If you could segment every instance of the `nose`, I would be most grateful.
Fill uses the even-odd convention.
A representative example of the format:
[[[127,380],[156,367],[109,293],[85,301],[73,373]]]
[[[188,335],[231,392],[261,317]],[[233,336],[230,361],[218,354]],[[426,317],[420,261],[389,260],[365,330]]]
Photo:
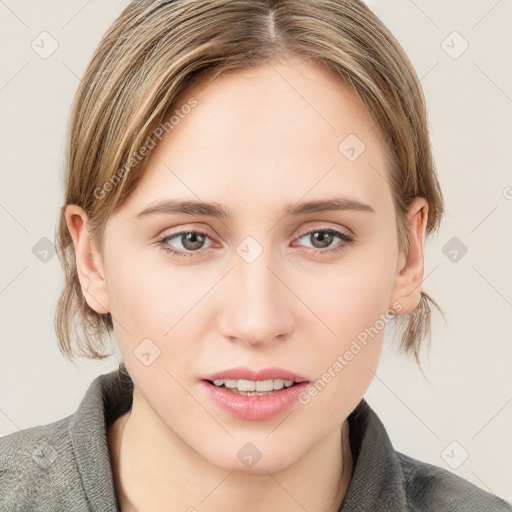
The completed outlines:
[[[234,260],[234,267],[223,283],[223,296],[218,317],[218,329],[225,338],[252,346],[264,345],[273,342],[285,340],[291,335],[295,327],[294,312],[298,306],[299,301],[286,284],[287,279],[285,273],[274,258],[270,258],[265,251],[254,261],[250,264],[237,256]]]

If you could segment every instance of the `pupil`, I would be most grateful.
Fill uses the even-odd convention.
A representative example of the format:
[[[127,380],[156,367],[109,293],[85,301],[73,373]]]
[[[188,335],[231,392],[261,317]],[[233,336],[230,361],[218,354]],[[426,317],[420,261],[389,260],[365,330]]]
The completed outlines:
[[[205,236],[200,233],[190,232],[182,235],[182,242],[184,247],[189,250],[199,249],[203,245]]]
[[[323,248],[327,247],[331,244],[332,240],[333,234],[328,232],[316,232],[312,233],[312,234],[314,241],[315,242],[320,242],[320,244],[319,248]],[[314,242],[313,244],[316,248],[317,247]]]

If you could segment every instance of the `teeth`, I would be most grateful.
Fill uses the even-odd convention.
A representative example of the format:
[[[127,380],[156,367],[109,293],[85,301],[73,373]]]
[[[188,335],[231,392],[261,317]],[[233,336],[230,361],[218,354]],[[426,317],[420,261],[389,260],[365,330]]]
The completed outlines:
[[[272,379],[261,381],[254,381],[242,379],[237,380],[233,379],[215,379],[213,382],[215,386],[219,387],[223,385],[228,388],[233,389],[237,389],[240,391],[258,391],[262,392],[282,389],[283,387],[287,388],[293,386],[294,380]]]
[[[274,389],[282,389],[284,385],[284,380],[282,379],[274,379],[273,383]]]

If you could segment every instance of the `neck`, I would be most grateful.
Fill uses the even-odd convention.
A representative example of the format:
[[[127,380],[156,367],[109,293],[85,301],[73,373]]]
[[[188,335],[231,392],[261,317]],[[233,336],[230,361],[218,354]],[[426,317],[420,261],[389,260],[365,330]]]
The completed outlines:
[[[140,512],[178,509],[194,512],[211,512],[224,511],[228,502],[230,509],[267,512],[275,510],[299,511],[338,512],[351,480],[353,464],[349,441],[347,420],[301,458],[286,468],[272,473],[260,474],[230,471],[211,464],[172,433],[161,422],[155,421],[149,406],[135,389],[131,411],[117,419],[109,430],[109,445],[115,484],[122,512]]]

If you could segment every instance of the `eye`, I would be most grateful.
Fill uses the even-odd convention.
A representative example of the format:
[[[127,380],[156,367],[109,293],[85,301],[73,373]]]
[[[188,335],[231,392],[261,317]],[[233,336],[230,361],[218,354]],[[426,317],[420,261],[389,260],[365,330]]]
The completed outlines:
[[[176,256],[183,257],[192,257],[200,254],[201,249],[205,249],[205,241],[213,239],[207,232],[195,230],[186,230],[177,232],[166,236],[157,241],[157,243],[161,249]],[[300,240],[304,238],[311,242],[312,253],[329,253],[344,250],[346,246],[355,240],[352,236],[342,231],[332,228],[317,228],[302,233],[296,240]],[[342,241],[341,245],[329,248],[337,237]],[[178,244],[177,248],[169,243],[174,240]],[[293,246],[297,245],[294,241]]]
[[[339,251],[345,249],[347,245],[353,242],[354,238],[350,235],[342,231],[332,228],[316,228],[302,234],[297,240],[304,238],[312,244],[311,246],[314,254],[321,253],[327,253]],[[330,247],[335,238],[339,238],[344,243],[334,247]]]
[[[190,230],[186,231],[181,231],[164,237],[157,242],[161,249],[172,254],[183,257],[189,257],[194,256],[196,252],[203,248],[206,239],[210,239],[209,234],[205,232],[196,230]],[[176,239],[181,246],[176,251],[169,243],[169,241]]]

